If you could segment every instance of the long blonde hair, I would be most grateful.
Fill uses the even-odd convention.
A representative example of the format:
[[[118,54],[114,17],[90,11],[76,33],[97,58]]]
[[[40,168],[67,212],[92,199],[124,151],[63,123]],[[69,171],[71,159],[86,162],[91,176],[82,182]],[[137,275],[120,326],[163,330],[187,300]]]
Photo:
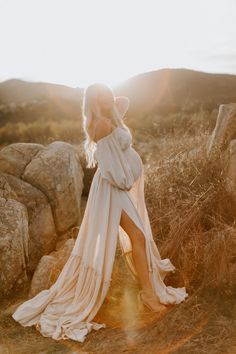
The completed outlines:
[[[85,90],[83,96],[82,106],[83,126],[86,138],[84,142],[85,158],[86,156],[87,166],[85,167],[92,168],[96,166],[96,161],[94,158],[94,153],[96,149],[97,144],[94,140],[94,131],[95,125],[97,121],[100,117],[105,117],[111,120],[116,127],[121,126],[130,132],[129,128],[125,125],[122,119],[120,119],[118,112],[115,105],[115,100],[114,95],[112,89],[104,84],[100,83],[95,83],[88,86]]]

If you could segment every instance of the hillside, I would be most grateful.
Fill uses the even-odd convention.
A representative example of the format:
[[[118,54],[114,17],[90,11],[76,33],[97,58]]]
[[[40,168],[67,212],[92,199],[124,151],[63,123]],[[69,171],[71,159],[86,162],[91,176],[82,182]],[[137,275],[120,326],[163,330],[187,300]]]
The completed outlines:
[[[212,74],[184,69],[164,69],[145,73],[132,77],[113,88],[115,95],[127,95],[130,99],[130,107],[127,114],[127,125],[134,131],[138,132],[142,131],[153,136],[159,136],[170,131],[176,130],[175,126],[184,124],[187,129],[192,131],[198,129],[198,124],[203,124],[210,129],[214,126],[217,111],[220,104],[225,103],[236,102],[236,75]],[[56,139],[65,140],[71,142],[78,142],[83,138],[81,108],[83,88],[74,88],[66,86],[40,82],[29,82],[13,79],[0,83],[0,133],[1,139],[0,144],[6,144],[17,141],[46,143]]]
[[[134,114],[138,117],[151,113],[162,113],[166,114],[181,110],[190,111],[194,111],[198,110],[200,106],[207,109],[217,108],[220,103],[236,102],[236,75],[218,74],[214,74],[185,69],[162,69],[154,71],[143,73],[130,78],[119,85],[113,87],[115,95],[125,95],[129,97],[131,102],[130,110],[128,116],[133,116]],[[29,82],[21,80],[12,79],[0,83],[0,104],[17,103],[28,102],[32,100],[47,99],[55,97],[71,100],[81,101],[83,88],[74,88],[62,85],[40,82]]]
[[[0,83],[0,104],[6,104],[13,103],[17,104],[34,100],[38,100],[46,98],[60,97],[65,99],[74,100],[79,100],[81,97],[81,88],[72,88],[67,86],[43,82],[28,82],[23,80],[15,79],[11,79]]]
[[[144,73],[131,78],[114,88],[116,95],[127,95],[131,101],[131,109],[128,116],[134,115],[140,117],[150,113],[157,113],[166,114],[176,112],[180,110],[191,112],[197,111],[200,107],[211,110],[217,107],[221,103],[225,103],[236,102],[236,75],[216,74],[207,73],[184,69],[164,69],[160,70]]]

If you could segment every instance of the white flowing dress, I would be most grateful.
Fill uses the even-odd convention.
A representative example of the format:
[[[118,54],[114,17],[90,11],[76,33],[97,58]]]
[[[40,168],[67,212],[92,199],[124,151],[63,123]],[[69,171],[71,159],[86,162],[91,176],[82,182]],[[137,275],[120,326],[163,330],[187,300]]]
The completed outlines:
[[[106,327],[106,323],[97,323],[92,321],[103,303],[111,283],[111,277],[118,239],[123,254],[134,279],[138,281],[132,256],[132,245],[129,237],[120,225],[121,213],[123,209],[138,227],[142,230],[146,240],[146,250],[150,280],[157,296],[162,304],[178,304],[188,297],[185,287],[176,288],[166,285],[163,281],[167,272],[172,272],[176,269],[169,259],[161,259],[159,252],[153,237],[144,197],[144,172],[141,158],[132,146],[132,137],[127,130],[122,127],[116,127],[110,134],[104,137],[97,142],[94,156],[98,166],[92,181],[83,219],[73,249],[58,278],[50,288],[42,291],[32,298],[22,303],[11,316],[23,326],[30,326],[35,325],[44,337],[51,337],[56,340],[67,339],[84,342],[86,336],[92,329],[96,330]]]

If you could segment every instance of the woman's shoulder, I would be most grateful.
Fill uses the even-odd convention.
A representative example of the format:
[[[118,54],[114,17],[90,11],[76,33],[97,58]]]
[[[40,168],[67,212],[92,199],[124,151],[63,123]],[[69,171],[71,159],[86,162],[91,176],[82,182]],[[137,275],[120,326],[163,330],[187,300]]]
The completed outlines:
[[[111,132],[100,138],[96,143],[97,143],[97,147],[101,147],[99,148],[102,149],[102,147],[107,147],[107,145],[114,144],[115,144],[117,148],[118,146],[123,150],[127,149],[132,143],[132,136],[130,132],[126,129],[120,126],[113,126]]]

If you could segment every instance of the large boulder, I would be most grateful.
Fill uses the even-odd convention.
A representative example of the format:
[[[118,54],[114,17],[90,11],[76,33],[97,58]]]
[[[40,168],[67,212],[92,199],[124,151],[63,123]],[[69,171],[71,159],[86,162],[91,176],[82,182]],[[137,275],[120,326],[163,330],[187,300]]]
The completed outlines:
[[[27,268],[28,271],[32,274],[42,256],[49,253],[55,249],[57,238],[51,207],[45,195],[39,190],[28,183],[18,178],[8,174],[0,173],[0,196],[7,198],[13,198],[27,207],[29,226],[29,262]]]
[[[56,243],[66,241],[71,235],[72,230],[77,228],[81,221],[81,210],[80,205],[82,193],[84,176],[80,156],[74,147],[68,143],[57,141],[45,146],[39,144],[17,143],[5,147],[0,150],[0,234],[0,294],[6,294],[12,290],[15,291],[15,285],[22,282],[32,275],[41,259],[44,263],[43,257],[56,249]],[[67,259],[64,252],[62,258]]]
[[[0,171],[19,177],[21,177],[24,171],[26,166],[39,151],[45,147],[41,144],[27,143],[15,143],[7,146],[0,150]]]
[[[61,246],[60,243],[57,250],[49,254],[42,257],[37,267],[32,279],[29,295],[30,298],[34,296],[44,289],[48,289],[57,279],[61,271],[69,257],[74,246],[75,240],[73,238],[66,240]]]
[[[221,104],[219,108],[219,112],[217,118],[216,125],[208,142],[207,150],[209,155],[212,151],[213,151],[215,147],[219,148],[221,151],[226,150],[229,144],[232,139],[236,138],[236,103],[232,103],[228,104]]]
[[[27,280],[26,267],[28,259],[28,242],[29,238],[28,227],[28,215],[26,207],[19,202],[13,199],[7,199],[0,197],[0,274],[0,295],[7,295],[14,287]]]
[[[73,226],[80,222],[80,203],[83,186],[83,170],[77,158],[75,150],[71,144],[59,141],[55,141],[37,153],[37,154],[25,168],[22,178],[43,192],[47,197],[52,208],[57,232],[61,234]]]

